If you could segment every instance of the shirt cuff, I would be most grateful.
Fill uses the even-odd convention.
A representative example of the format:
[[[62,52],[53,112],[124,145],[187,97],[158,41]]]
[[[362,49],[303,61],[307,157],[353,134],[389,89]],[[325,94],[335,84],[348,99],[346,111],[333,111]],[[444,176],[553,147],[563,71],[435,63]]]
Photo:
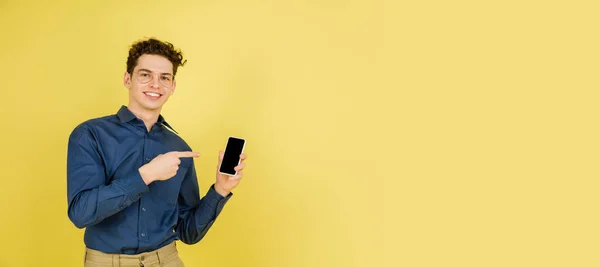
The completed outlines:
[[[214,187],[214,183],[209,189],[206,195],[205,196],[207,205],[214,209],[215,213],[214,216],[217,217],[233,194],[231,192],[226,196],[224,197],[215,191]]]
[[[141,197],[144,192],[150,191],[148,187],[145,183],[140,173],[136,170],[130,178],[124,184],[125,189],[127,193],[133,201],[134,201]]]
[[[216,191],[214,188],[214,183],[209,189],[205,197],[209,199],[219,201],[217,202],[226,201],[233,195],[231,191],[227,196],[224,197],[217,192]]]

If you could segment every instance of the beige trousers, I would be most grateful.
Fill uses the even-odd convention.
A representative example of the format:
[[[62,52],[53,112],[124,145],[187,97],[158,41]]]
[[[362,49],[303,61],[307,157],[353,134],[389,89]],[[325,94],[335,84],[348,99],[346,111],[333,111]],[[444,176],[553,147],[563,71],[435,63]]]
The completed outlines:
[[[85,255],[85,267],[138,267],[142,266],[149,267],[184,267],[183,263],[179,257],[175,242],[175,241],[170,244],[152,252],[148,252],[135,255],[115,254],[108,254],[92,249],[86,248]]]

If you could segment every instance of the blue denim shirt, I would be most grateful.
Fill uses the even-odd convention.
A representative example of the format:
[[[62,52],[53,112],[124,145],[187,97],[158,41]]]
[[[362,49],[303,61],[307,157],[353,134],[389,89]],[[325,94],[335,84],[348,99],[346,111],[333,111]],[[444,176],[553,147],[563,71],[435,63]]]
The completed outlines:
[[[151,251],[162,247],[177,239],[187,244],[197,243],[202,239],[212,225],[232,194],[224,197],[215,192],[213,184],[202,199],[199,195],[199,190],[193,158],[181,158],[181,163],[175,176],[168,180],[145,184],[137,168],[147,163],[160,154],[172,151],[191,151],[190,147],[176,133],[161,116],[149,132],[144,123],[128,110],[127,106],[122,106],[117,114],[88,120],[77,126],[69,136],[67,158],[67,178],[68,216],[77,228],[85,228],[84,242],[87,247],[107,253],[136,254]]]

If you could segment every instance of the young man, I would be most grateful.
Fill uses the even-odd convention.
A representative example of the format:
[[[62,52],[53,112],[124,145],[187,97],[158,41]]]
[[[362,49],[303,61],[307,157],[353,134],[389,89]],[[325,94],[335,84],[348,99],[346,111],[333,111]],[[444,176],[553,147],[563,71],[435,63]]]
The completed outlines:
[[[163,106],[176,88],[175,76],[178,67],[185,64],[181,52],[168,43],[151,38],[133,44],[129,51],[123,85],[129,90],[129,104],[120,108],[116,114],[89,120],[77,126],[69,136],[67,163],[68,215],[77,228],[86,228],[84,238],[86,247],[85,266],[183,266],[176,249],[175,239],[190,245],[199,242],[211,227],[242,177],[245,155],[241,155],[242,162],[236,168],[238,175],[231,177],[216,172],[216,180],[203,198],[199,198],[199,190],[193,158],[199,156],[176,133],[160,114]],[[219,165],[223,156],[223,151],[219,151]]]

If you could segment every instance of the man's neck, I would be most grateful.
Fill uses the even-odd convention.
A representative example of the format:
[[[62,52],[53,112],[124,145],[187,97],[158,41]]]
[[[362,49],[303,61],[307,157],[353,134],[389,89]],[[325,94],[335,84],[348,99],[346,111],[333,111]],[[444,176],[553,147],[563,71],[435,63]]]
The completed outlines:
[[[160,113],[161,109],[153,110],[144,110],[146,109],[136,107],[135,105],[133,106],[129,105],[128,108],[135,116],[143,121],[148,131],[150,131],[152,127],[158,120]]]

